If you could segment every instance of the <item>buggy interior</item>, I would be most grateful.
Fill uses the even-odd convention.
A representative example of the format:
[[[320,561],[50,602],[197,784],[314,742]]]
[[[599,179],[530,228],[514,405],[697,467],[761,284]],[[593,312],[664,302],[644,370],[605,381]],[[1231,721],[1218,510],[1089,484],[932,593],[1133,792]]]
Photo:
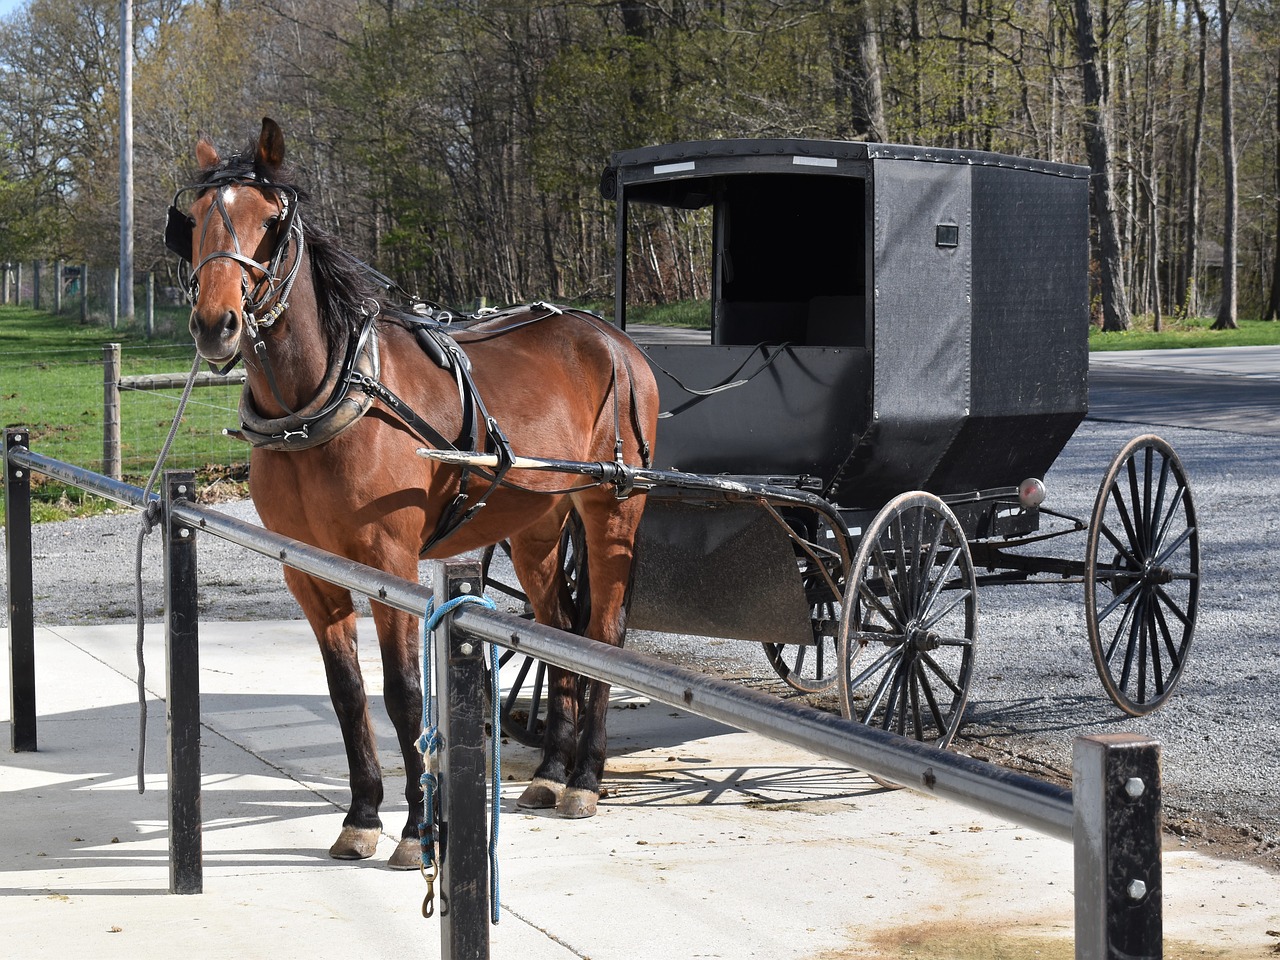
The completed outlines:
[[[709,235],[687,245],[710,253],[688,269],[703,271],[703,289],[710,291],[708,342],[720,345],[789,344],[799,346],[867,346],[866,290],[867,262],[866,180],[860,178],[783,173],[766,175],[728,175],[701,180],[637,185],[627,190],[633,218],[641,222],[632,237],[644,230],[642,204],[681,209],[712,208],[710,217],[686,218],[681,229],[706,231]]]

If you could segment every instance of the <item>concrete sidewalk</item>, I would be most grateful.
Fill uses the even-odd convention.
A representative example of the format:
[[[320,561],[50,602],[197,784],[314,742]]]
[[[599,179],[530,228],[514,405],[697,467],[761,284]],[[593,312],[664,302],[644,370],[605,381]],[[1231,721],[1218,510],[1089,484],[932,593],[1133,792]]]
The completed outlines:
[[[610,722],[609,796],[589,822],[514,812],[514,800],[532,769],[533,752],[514,744],[505,747],[501,843],[502,922],[492,929],[493,956],[538,960],[638,958],[1072,957],[1072,851],[1068,845],[928,797],[880,789],[866,777],[790,748],[616,691]],[[334,862],[325,853],[339,829],[347,794],[345,761],[314,642],[304,622],[201,623],[205,892],[196,896],[168,895],[164,709],[154,688],[149,703],[146,794],[136,792],[137,709],[133,626],[38,628],[39,753],[9,754],[7,700],[0,730],[0,902],[5,915],[3,956],[12,958],[157,956],[263,958],[433,957],[439,955],[439,927],[419,914],[425,887],[418,873],[392,873],[384,864],[395,845],[390,834],[372,862]],[[1280,877],[1251,867],[1206,858],[1174,847],[1164,855],[1165,956],[1265,957],[1273,954],[1280,925]],[[390,798],[400,797],[399,763],[380,699],[374,704]],[[372,624],[365,621],[363,663],[371,692],[382,687]],[[163,630],[148,627],[149,678],[163,684]],[[394,835],[403,819],[403,802],[388,802],[383,820]],[[0,666],[0,682],[8,689],[7,657]]]

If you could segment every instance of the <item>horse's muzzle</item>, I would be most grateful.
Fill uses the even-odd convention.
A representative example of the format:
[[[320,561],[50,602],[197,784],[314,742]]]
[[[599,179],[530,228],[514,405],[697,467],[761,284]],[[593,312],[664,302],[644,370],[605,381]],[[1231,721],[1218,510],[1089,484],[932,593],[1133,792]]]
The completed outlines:
[[[224,310],[212,319],[205,318],[198,310],[193,309],[190,321],[190,331],[200,356],[213,363],[220,363],[230,359],[238,350],[243,327],[242,315],[239,311],[230,309]]]

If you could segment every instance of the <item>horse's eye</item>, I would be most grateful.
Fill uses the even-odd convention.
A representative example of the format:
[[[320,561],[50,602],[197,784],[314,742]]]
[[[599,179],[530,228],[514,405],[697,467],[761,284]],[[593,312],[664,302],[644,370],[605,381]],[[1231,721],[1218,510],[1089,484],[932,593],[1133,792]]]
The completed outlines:
[[[279,224],[281,217],[278,215],[273,215],[265,220],[263,224],[263,229],[268,230],[272,229]]]

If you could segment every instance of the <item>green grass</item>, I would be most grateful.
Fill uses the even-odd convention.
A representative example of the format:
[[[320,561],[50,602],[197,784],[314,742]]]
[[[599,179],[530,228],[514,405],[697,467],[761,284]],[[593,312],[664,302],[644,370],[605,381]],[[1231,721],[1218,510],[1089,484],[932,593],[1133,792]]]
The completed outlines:
[[[1161,332],[1154,332],[1151,316],[1134,317],[1129,331],[1105,333],[1095,328],[1090,332],[1090,350],[1095,351],[1109,351],[1147,349],[1164,349],[1280,345],[1280,321],[1240,320],[1238,330],[1212,330],[1213,318],[1164,319]]]
[[[103,346],[111,342],[121,343],[121,375],[188,372],[194,359],[194,348],[185,330],[149,340],[134,326],[114,330],[101,326],[80,324],[76,315],[55,315],[22,307],[0,306],[0,420],[6,426],[23,426],[31,431],[31,450],[90,470],[101,471],[103,450]],[[166,466],[196,470],[205,478],[237,476],[234,464],[247,461],[247,447],[220,436],[220,429],[231,424],[237,390],[228,386],[194,392]],[[180,390],[122,394],[121,403],[123,480],[139,486],[144,485],[171,425]],[[111,508],[111,503],[37,474],[33,478],[33,520],[46,520],[89,515]]]

